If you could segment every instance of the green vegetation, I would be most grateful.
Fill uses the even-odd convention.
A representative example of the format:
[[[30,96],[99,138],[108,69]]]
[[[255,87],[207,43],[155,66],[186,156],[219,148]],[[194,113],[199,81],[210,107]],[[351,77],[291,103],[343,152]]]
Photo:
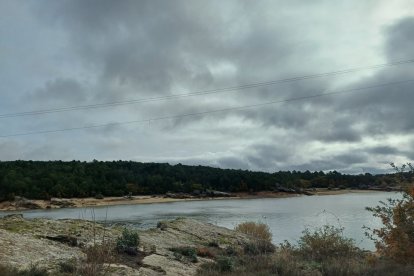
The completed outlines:
[[[271,173],[224,169],[201,166],[172,165],[159,163],[143,163],[128,161],[98,162],[100,161],[87,162],[73,161],[69,162],[55,161],[11,161],[9,162],[0,162],[0,201],[12,199],[16,196],[22,196],[33,199],[48,199],[52,197],[89,197],[116,196],[144,194],[163,194],[167,192],[185,192],[190,193],[196,190],[211,189],[230,192],[251,192],[276,190],[277,186],[292,189],[320,187],[331,188],[365,188],[371,186],[380,186],[384,188],[393,184],[392,176],[374,176],[368,173],[359,175],[345,175],[335,171],[327,173],[321,172],[313,172],[283,171]]]
[[[327,225],[314,231],[313,232],[308,229],[303,231],[303,235],[300,239],[298,244],[300,253],[302,257],[314,261],[322,261],[328,258],[349,258],[353,256],[357,256],[360,254],[360,250],[355,246],[353,240],[342,236],[343,229]]]
[[[196,248],[183,246],[184,247],[175,247],[170,249],[170,251],[174,252],[176,259],[181,260],[183,256],[190,260],[190,261],[194,263],[198,262],[197,256],[197,252]]]
[[[414,269],[413,265],[399,264],[392,261],[392,260],[363,251],[357,248],[353,240],[343,237],[341,229],[329,226],[326,226],[314,231],[305,230],[297,246],[286,243],[282,244],[273,251],[250,251],[242,250],[236,251],[232,250],[230,255],[224,248],[218,254],[217,252],[214,263],[208,263],[203,265],[197,273],[202,276],[233,275],[241,276],[254,275],[302,275],[317,276],[321,275],[332,276],[341,275],[345,276],[358,275],[408,275],[413,275]],[[263,240],[258,239],[251,241],[259,247]]]
[[[117,251],[127,253],[131,255],[136,255],[137,251],[137,245],[138,247],[140,241],[138,233],[135,231],[124,228],[121,236],[117,238],[116,245]]]
[[[373,208],[369,207],[368,210],[372,212],[374,216],[380,218],[383,224],[381,228],[377,229],[371,229],[367,228],[368,232],[366,233],[368,237],[375,241],[376,247],[379,253],[399,263],[414,263],[414,187],[413,183],[414,167],[409,163],[400,168],[391,163],[397,173],[399,185],[405,187],[402,199],[388,199],[387,202],[380,202],[381,205]]]

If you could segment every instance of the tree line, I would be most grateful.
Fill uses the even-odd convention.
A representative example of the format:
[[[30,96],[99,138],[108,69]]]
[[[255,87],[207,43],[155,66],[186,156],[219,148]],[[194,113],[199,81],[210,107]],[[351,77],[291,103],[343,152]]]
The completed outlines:
[[[352,175],[342,174],[336,171],[327,172],[293,171],[282,171],[271,173],[245,170],[225,169],[204,166],[172,165],[165,163],[145,163],[129,161],[99,161],[95,160],[91,162],[77,161],[22,161],[6,161],[0,162],[0,201],[22,196],[33,199],[48,199],[52,197],[87,197],[99,195],[108,196],[163,194],[167,192],[184,192],[189,193],[195,190],[202,190],[209,189],[230,192],[246,192],[269,191],[281,186],[288,188],[314,188],[318,187],[347,188],[362,188],[370,186],[387,186],[392,185],[393,179],[384,175],[372,175],[367,173],[358,175]]]

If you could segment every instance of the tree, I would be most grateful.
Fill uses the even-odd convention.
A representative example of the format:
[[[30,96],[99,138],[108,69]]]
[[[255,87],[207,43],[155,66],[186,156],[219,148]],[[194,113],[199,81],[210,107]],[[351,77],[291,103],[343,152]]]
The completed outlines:
[[[378,229],[368,229],[367,236],[374,240],[379,253],[396,261],[402,263],[414,263],[414,189],[412,177],[414,173],[414,167],[409,163],[399,168],[392,163],[391,166],[395,169],[398,183],[403,186],[403,194],[401,199],[388,199],[387,202],[380,202],[381,205],[372,208],[368,206],[367,210],[371,211],[374,216],[381,219],[383,226]]]

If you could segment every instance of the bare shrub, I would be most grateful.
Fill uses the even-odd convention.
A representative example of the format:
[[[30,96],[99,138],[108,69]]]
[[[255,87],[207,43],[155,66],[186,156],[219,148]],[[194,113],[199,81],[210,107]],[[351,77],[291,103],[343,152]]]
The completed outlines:
[[[215,256],[215,255],[209,248],[205,247],[201,247],[197,248],[197,256],[198,256],[206,258],[214,258]]]
[[[108,269],[111,262],[115,259],[114,254],[114,246],[109,243],[103,243],[101,244],[95,244],[85,249],[86,257],[86,261],[81,263],[78,271],[81,275],[90,276],[94,276],[104,274]]]
[[[262,240],[266,241],[271,242],[272,236],[269,228],[267,224],[262,223],[250,222],[245,222],[236,226],[235,229],[237,231],[253,237]]]

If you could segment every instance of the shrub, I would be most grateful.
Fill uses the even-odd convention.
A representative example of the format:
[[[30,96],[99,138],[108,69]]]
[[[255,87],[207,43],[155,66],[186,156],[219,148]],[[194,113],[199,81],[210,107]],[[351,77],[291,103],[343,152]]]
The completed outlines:
[[[219,243],[218,242],[214,240],[215,241],[211,241],[207,244],[209,245],[207,246],[214,247],[218,248],[219,247]]]
[[[208,258],[214,258],[215,256],[210,250],[209,248],[204,247],[200,247],[198,248],[197,249],[197,256]]]
[[[321,228],[319,228],[312,232],[308,229],[303,231],[303,235],[300,239],[298,245],[299,246],[298,251],[303,257],[316,261],[321,261],[330,258],[350,257],[361,252],[354,244],[354,240],[342,236],[343,228],[336,228],[332,226],[325,225]]]
[[[217,257],[216,264],[217,266],[219,271],[222,272],[226,272],[233,271],[234,269],[235,263],[233,259],[234,258],[222,256],[218,258]]]
[[[175,253],[174,255],[176,258],[176,260],[179,256],[180,255],[187,257],[191,262],[198,262],[197,256],[197,252],[195,248],[191,247],[183,247],[185,246],[181,247],[170,248],[170,252],[171,251]],[[179,254],[178,256],[176,255]]]
[[[169,227],[167,226],[166,222],[161,221],[157,223],[157,228],[158,228],[164,231],[165,230]]]
[[[86,257],[86,262],[79,263],[78,268],[77,266],[76,271],[81,275],[90,276],[100,275],[109,268],[104,265],[112,262],[114,258],[113,253],[113,246],[107,243],[100,244],[95,244],[85,249]]]
[[[225,250],[225,254],[229,256],[235,256],[239,254],[238,250],[234,247],[232,246],[228,246]]]
[[[67,261],[59,263],[60,271],[60,272],[64,273],[68,273],[73,274],[76,272],[77,268],[76,260],[67,260]]]
[[[140,241],[138,233],[135,231],[124,228],[121,236],[117,238],[116,245],[116,246],[118,252],[126,253],[130,255],[136,255],[137,253],[137,245],[138,247]]]
[[[244,245],[244,253],[248,255],[258,255],[274,253],[275,251],[275,246],[271,243],[268,241],[261,240],[257,240],[255,241],[249,242]]]
[[[376,229],[368,229],[366,235],[375,241],[376,247],[380,254],[390,258],[397,262],[404,263],[414,263],[414,187],[412,183],[412,176],[414,173],[414,167],[409,163],[399,168],[392,163],[391,165],[396,170],[398,178],[396,181],[405,187],[402,199],[388,199],[387,202],[380,202],[382,206],[377,206],[373,208],[368,207],[367,210],[371,211],[375,217],[377,217],[381,219],[383,227]],[[408,172],[405,171],[407,167],[409,168]]]
[[[262,223],[250,222],[245,222],[236,226],[235,230],[240,232],[258,239],[266,241],[271,242],[272,236],[269,228],[267,224]]]

